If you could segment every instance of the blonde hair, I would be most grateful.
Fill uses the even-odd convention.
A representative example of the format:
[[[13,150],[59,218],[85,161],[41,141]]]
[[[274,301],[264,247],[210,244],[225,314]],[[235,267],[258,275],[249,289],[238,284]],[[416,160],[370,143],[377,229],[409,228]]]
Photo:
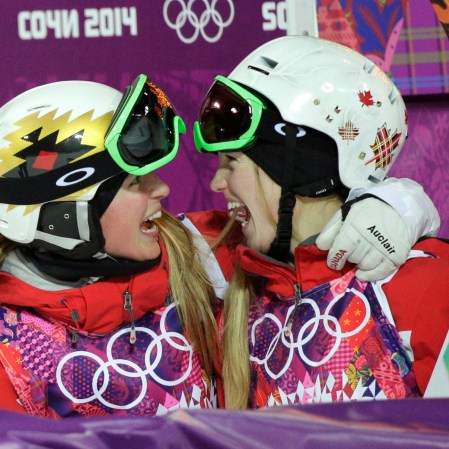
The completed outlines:
[[[237,409],[245,409],[249,407],[250,377],[250,367],[248,341],[248,312],[255,294],[252,282],[237,264],[234,269],[234,273],[224,299],[224,318],[225,322],[223,336],[223,376],[226,408]],[[276,221],[269,211],[267,200],[263,194],[259,168],[256,164],[254,164],[256,183],[266,216],[272,225],[276,227]]]
[[[250,367],[248,341],[248,313],[251,299],[254,297],[253,286],[240,267],[236,265],[233,276],[224,299],[224,318],[225,322],[223,336],[223,375],[225,399],[226,408],[235,409],[244,409],[249,407],[250,377]]]
[[[167,250],[169,265],[169,279],[170,287],[181,321],[187,336],[199,355],[204,370],[210,376],[214,371],[214,364],[217,359],[218,351],[218,334],[216,321],[214,313],[216,297],[212,286],[201,262],[191,233],[177,218],[164,211],[162,217],[156,221]]]

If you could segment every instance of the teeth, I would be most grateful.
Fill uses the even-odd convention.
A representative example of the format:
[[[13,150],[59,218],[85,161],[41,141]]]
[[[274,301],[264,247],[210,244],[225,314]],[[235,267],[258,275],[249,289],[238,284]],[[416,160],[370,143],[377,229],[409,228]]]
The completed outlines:
[[[238,202],[228,202],[227,206],[228,210],[231,210],[236,209],[240,207],[244,207],[246,206],[242,203]]]
[[[158,228],[157,227],[154,223],[151,227],[147,228],[141,228],[142,232],[147,233],[152,233],[156,232]]]
[[[241,203],[237,202],[228,202],[227,206],[228,210],[232,210],[242,206],[245,206]]]
[[[229,212],[229,216],[230,216],[234,215],[235,210],[236,212],[236,217],[235,215],[236,220],[240,222],[242,225],[242,227],[246,226],[250,217],[250,213],[248,209],[243,203],[237,202],[228,202],[227,207]]]
[[[141,227],[141,231],[145,233],[152,233],[157,232],[158,228],[156,224],[152,222],[154,221],[153,220],[161,217],[162,216],[162,212],[160,210],[149,216],[142,222]]]
[[[160,218],[162,215],[162,211],[160,210],[158,211],[152,215],[147,217],[146,220],[146,221],[150,220],[150,221],[154,219]]]

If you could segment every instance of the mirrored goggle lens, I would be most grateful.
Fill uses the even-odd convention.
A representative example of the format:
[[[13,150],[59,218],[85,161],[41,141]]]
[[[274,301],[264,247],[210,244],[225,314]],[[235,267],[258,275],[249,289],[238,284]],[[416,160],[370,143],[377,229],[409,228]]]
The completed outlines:
[[[210,143],[227,142],[237,140],[250,128],[252,117],[252,112],[250,104],[222,83],[216,82],[210,90],[202,106],[199,116],[199,122],[202,136],[205,142]]]
[[[142,166],[158,160],[170,153],[174,149],[175,141],[175,131],[174,127],[175,115],[169,101],[160,89],[147,80],[144,87],[140,98],[136,103],[133,109],[132,114],[128,122],[123,129],[118,140],[118,147],[120,154],[124,161],[130,165]]]

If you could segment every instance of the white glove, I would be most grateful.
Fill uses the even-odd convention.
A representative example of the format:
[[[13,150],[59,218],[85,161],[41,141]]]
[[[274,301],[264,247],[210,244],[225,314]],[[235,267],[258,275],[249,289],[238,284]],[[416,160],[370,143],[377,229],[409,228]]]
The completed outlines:
[[[427,236],[437,236],[441,223],[438,211],[435,207],[431,199],[425,192],[420,184],[408,178],[387,178],[380,183],[365,187],[352,189],[347,201],[351,200],[364,194],[370,194],[382,200],[394,208],[400,215],[405,223],[412,240],[417,241],[420,237]]]
[[[381,279],[391,274],[405,262],[411,248],[415,241],[411,241],[407,228],[402,218],[391,206],[376,198],[368,198],[352,204],[344,223],[342,219],[342,211],[338,211],[325,226],[315,242],[321,250],[329,250],[327,261],[329,267],[338,270],[342,269],[347,260],[359,266],[356,275],[359,279],[366,281],[373,281]]]

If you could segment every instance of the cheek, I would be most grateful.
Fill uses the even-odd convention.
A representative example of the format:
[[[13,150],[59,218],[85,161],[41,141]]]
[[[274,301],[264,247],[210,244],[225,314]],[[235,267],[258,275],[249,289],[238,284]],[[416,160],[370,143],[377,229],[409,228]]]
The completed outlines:
[[[266,201],[267,207],[271,216],[275,220],[276,224],[278,222],[279,212],[280,188],[277,184],[274,184],[270,179],[265,179],[262,185],[264,194]]]
[[[250,171],[241,169],[243,170],[236,169],[228,174],[227,178],[227,182],[230,189],[231,190],[236,192],[240,195],[250,196],[254,197],[254,194],[257,188],[255,179],[254,174]]]
[[[270,201],[269,206],[269,208],[271,215],[276,223],[278,222],[279,218],[279,202],[277,198],[274,200]]]
[[[114,213],[105,214],[105,213],[100,220],[102,228],[103,235],[105,240],[105,247],[108,252],[117,244],[123,237],[123,235],[120,222],[117,218]]]
[[[134,208],[131,204],[131,201],[122,201],[121,198],[116,198],[110,206],[104,213],[100,220],[103,232],[106,242],[113,241],[122,235],[123,239],[123,233],[130,222],[134,212]]]

